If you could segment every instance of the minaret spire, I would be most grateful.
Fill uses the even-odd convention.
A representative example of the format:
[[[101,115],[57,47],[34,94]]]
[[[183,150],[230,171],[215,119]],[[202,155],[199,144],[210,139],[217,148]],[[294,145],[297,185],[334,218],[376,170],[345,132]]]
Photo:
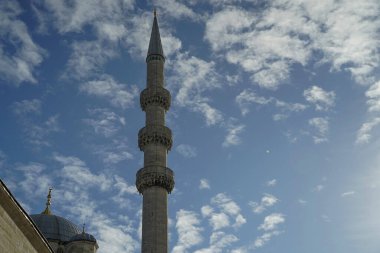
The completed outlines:
[[[137,172],[136,177],[136,186],[138,190],[143,196],[142,229],[142,240],[141,253],[168,253],[168,194],[173,190],[174,184],[174,174],[172,170],[167,167],[167,154],[172,145],[172,137],[171,130],[165,126],[165,115],[170,106],[171,100],[170,92],[164,88],[164,67],[165,59],[162,47],[157,18],[155,10],[154,13],[153,24],[146,61],[147,65],[147,87],[140,93],[140,104],[142,109],[146,114],[146,126],[140,129],[138,136],[138,143],[140,150],[144,152],[144,167]]]
[[[156,9],[154,9],[154,16],[152,29],[151,34],[148,51],[147,56],[147,61],[149,56],[156,55],[162,56],[164,59],[164,53],[162,47],[158,23],[157,18]]]
[[[51,215],[52,213],[50,209],[51,201],[51,194],[52,188],[49,188],[49,191],[47,197],[46,207],[45,209],[41,214]]]

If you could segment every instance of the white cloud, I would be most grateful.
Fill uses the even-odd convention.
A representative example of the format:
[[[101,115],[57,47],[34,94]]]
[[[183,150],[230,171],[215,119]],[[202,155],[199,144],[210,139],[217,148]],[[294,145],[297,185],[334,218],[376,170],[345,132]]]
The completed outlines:
[[[328,92],[319,87],[315,85],[305,90],[303,94],[306,100],[311,103],[314,104],[317,111],[321,111],[330,109],[335,103],[335,98],[336,96],[334,91],[332,91]]]
[[[93,153],[99,156],[102,160],[104,164],[109,165],[113,165],[125,160],[130,160],[134,158],[134,155],[130,152],[127,150],[131,149],[127,146],[128,142],[126,138],[119,135],[115,135],[110,141],[111,142],[106,143],[102,142],[102,144],[96,145],[90,145],[91,148]]]
[[[176,227],[178,235],[178,240],[177,244],[173,247],[172,253],[183,253],[188,252],[188,250],[194,246],[200,244],[203,240],[203,238],[200,231],[204,230],[200,227],[200,221],[198,218],[196,213],[191,211],[187,211],[182,209],[176,213],[176,217],[177,221],[176,223]]]
[[[209,189],[211,188],[208,180],[204,178],[203,178],[201,179],[200,180],[199,189]]]
[[[365,94],[368,99],[367,104],[369,105],[369,109],[367,109],[371,112],[376,112],[380,111],[380,81],[379,81],[370,86],[370,87],[366,92]]]
[[[108,43],[96,40],[91,41],[76,41],[71,45],[72,49],[72,52],[68,61],[65,76],[74,78],[79,80],[83,80],[84,78],[97,76],[96,74],[102,73],[102,66],[109,60],[117,56],[117,53],[114,48],[110,45]]]
[[[0,21],[0,78],[6,81],[10,81],[17,85],[24,82],[38,83],[33,73],[36,67],[40,65],[46,55],[46,51],[36,44],[29,33],[26,24],[17,17],[21,15],[22,10],[18,2],[6,0],[0,2],[0,16],[2,17]],[[10,50],[5,51],[2,49],[10,47]]]
[[[226,227],[233,226],[234,228],[238,228],[247,222],[246,221],[245,217],[241,214],[241,210],[237,203],[230,198],[224,193],[219,193],[211,199],[211,203],[213,207],[206,205],[201,208],[202,215],[209,218],[209,222],[213,229],[214,230],[218,230]],[[234,220],[234,223],[231,223],[230,219]],[[220,210],[218,211],[215,210]]]
[[[220,87],[220,83],[218,81],[218,76],[215,70],[215,62],[207,62],[199,58],[192,56],[188,56],[188,54],[178,54],[175,60],[175,67],[172,69],[173,73],[168,80],[171,85],[172,90],[179,90],[175,96],[176,103],[180,106],[202,114],[205,119],[207,125],[210,126],[222,122],[223,117],[221,112],[210,105],[210,99],[204,97],[203,92],[211,90]],[[175,85],[181,85],[178,87]]]
[[[361,127],[358,131],[357,134],[356,143],[360,144],[367,143],[369,142],[372,137],[371,132],[372,130],[380,124],[380,117],[377,117],[372,119],[368,122],[363,123]]]
[[[294,112],[299,112],[304,111],[308,106],[300,103],[291,103],[280,100],[273,97],[268,97],[268,98],[257,95],[256,92],[251,89],[245,89],[235,98],[235,102],[236,102],[240,108],[242,115],[246,115],[249,111],[249,106],[253,103],[261,105],[273,105],[278,108],[283,113],[274,115],[274,120],[279,120],[284,119],[288,117],[289,113]]]
[[[308,202],[306,200],[302,199],[298,199],[298,203],[301,205],[306,205]]]
[[[257,214],[259,214],[267,210],[267,208],[272,206],[276,204],[279,200],[274,196],[270,194],[266,194],[266,192],[259,203],[251,201],[250,200],[249,204],[251,207],[253,212]]]
[[[341,196],[344,197],[348,197],[353,195],[357,192],[353,191],[349,191],[342,193]]]
[[[132,86],[130,90],[127,89],[127,85],[115,81],[112,77],[107,75],[103,75],[100,79],[83,83],[81,85],[79,89],[87,94],[96,96],[108,99],[113,106],[125,109],[133,105],[134,99],[138,96],[138,91],[136,86]]]
[[[223,147],[227,147],[239,145],[241,143],[241,139],[239,135],[240,134],[244,131],[245,127],[245,125],[237,123],[236,122],[236,121],[233,117],[226,125],[227,134],[222,145]]]
[[[280,234],[280,232],[278,231],[270,231],[272,232],[267,232],[256,238],[253,244],[253,249],[262,247],[271,240],[272,237]]]
[[[193,253],[215,253],[226,252],[225,248],[229,247],[231,245],[235,242],[239,240],[238,239],[235,235],[229,234],[225,234],[227,233],[220,231],[216,231],[218,232],[213,232],[210,237],[210,244],[208,248],[204,248],[199,250],[197,250]]]
[[[104,136],[105,137],[110,137],[116,134],[125,124],[125,118],[120,116],[106,108],[97,108],[93,109],[89,109],[89,114],[94,118],[88,118],[83,120],[87,125],[91,126],[96,134],[99,134]],[[109,156],[112,156],[112,154],[109,154]],[[117,157],[113,157],[115,158],[117,159]]]
[[[15,114],[19,115],[30,114],[40,114],[41,112],[41,101],[38,99],[33,99],[31,100],[23,100],[18,102],[14,102],[12,105],[12,110]]]
[[[318,192],[322,191],[325,187],[325,185],[320,184],[318,185],[315,187],[314,187],[313,191]]]
[[[284,215],[280,213],[272,213],[264,218],[264,222],[257,228],[260,230],[268,231],[275,230],[276,230],[279,224],[284,223],[285,221]]]
[[[158,18],[159,18],[161,14],[161,11],[164,17],[172,17],[176,19],[187,18],[189,18],[193,20],[197,20],[201,17],[190,8],[180,1],[172,0],[161,0],[159,1],[155,1],[155,5],[159,7],[158,12],[157,10]]]
[[[267,186],[271,187],[276,185],[277,183],[277,179],[273,179],[266,182],[266,184]]]
[[[260,96],[258,96],[253,90],[249,89],[244,89],[236,98],[235,100],[236,102],[239,106],[241,110],[241,112],[243,116],[247,114],[249,111],[249,106],[251,103],[255,103],[261,105],[265,105],[271,102],[271,98],[268,98],[270,99]]]
[[[54,157],[55,160],[62,164],[61,176],[64,181],[69,181],[79,185],[84,188],[95,187],[99,187],[103,191],[109,189],[112,184],[112,180],[105,175],[106,174],[101,173],[97,175],[91,172],[91,171],[83,161],[76,157],[69,156],[67,157],[56,154]]]
[[[49,188],[53,186],[53,180],[51,176],[47,173],[46,166],[42,164],[38,163],[30,163],[28,164],[16,166],[16,170],[22,171],[23,175],[23,179],[19,179],[18,182],[24,192],[29,193],[27,194],[33,193],[37,196],[44,196],[47,192]]]
[[[231,6],[225,7],[210,16],[206,23],[205,39],[209,42],[214,52],[222,54],[228,62],[239,65],[242,69],[251,74],[252,80],[260,86],[271,89],[275,89],[287,80],[294,64],[305,66],[309,63],[315,61],[314,53],[322,53],[323,57],[319,63],[327,63],[331,65],[333,71],[349,71],[358,83],[367,83],[372,80],[371,75],[379,66],[378,37],[379,18],[377,20],[379,4],[376,0],[363,1],[354,3],[348,0],[323,3],[302,0],[298,1],[289,1],[275,0],[270,2],[265,10],[260,11],[260,15],[251,15],[257,11],[248,6],[244,10],[240,8]]]
[[[327,142],[328,141],[328,137],[327,137],[329,129],[329,123],[328,118],[324,117],[325,118],[320,117],[317,117],[313,118],[308,121],[309,125],[313,127],[315,130],[316,131],[313,135],[313,137],[314,143],[318,144],[320,143]]]
[[[197,156],[197,151],[195,147],[185,144],[181,144],[176,147],[176,151],[181,155],[186,158],[192,158]]]

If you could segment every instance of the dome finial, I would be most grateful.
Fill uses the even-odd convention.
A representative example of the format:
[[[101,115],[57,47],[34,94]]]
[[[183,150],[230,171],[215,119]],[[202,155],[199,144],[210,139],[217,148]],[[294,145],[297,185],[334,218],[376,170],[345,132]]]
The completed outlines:
[[[49,191],[47,197],[46,207],[44,211],[43,210],[42,214],[50,215],[52,214],[50,209],[51,201],[51,193],[52,189],[50,186]]]
[[[85,234],[85,225],[87,224],[83,223],[82,226],[82,234]]]

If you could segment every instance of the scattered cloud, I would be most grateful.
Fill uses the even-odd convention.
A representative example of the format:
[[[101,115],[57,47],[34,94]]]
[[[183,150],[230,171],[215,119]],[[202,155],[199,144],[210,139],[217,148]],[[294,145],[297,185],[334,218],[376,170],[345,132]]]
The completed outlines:
[[[371,0],[354,4],[349,1],[338,2],[332,1],[323,5],[308,1],[287,2],[277,0],[269,2],[265,10],[257,9],[257,5],[243,9],[229,5],[210,15],[206,23],[205,39],[209,42],[213,51],[224,56],[227,62],[238,65],[245,71],[251,74],[252,81],[259,86],[270,89],[275,89],[288,80],[293,66],[297,64],[304,66],[311,62],[330,64],[332,71],[349,71],[358,83],[367,83],[373,81],[371,75],[379,65],[378,43],[377,42],[379,21],[376,17],[378,16],[378,4],[376,0]],[[322,59],[314,57],[317,53],[322,53]],[[251,13],[260,12],[256,16]]]
[[[38,99],[33,99],[31,100],[23,100],[18,102],[14,102],[12,105],[12,111],[17,115],[35,114],[40,114],[41,112],[41,106],[42,102]]]
[[[273,97],[268,97],[268,98],[261,96],[257,95],[256,92],[251,89],[245,89],[235,98],[235,102],[236,102],[240,108],[242,115],[245,116],[249,111],[249,106],[253,103],[261,105],[272,105],[278,108],[282,112],[279,114],[275,114],[272,118],[276,121],[284,119],[288,117],[290,112],[299,112],[304,111],[308,106],[300,103],[291,103],[280,100]]]
[[[93,109],[89,109],[88,111],[89,113],[93,118],[82,119],[88,126],[92,127],[95,133],[101,135],[105,137],[110,137],[116,134],[121,128],[121,127],[125,126],[125,118],[120,116],[106,108],[97,108]]]
[[[320,184],[315,187],[313,189],[314,192],[321,192],[325,187],[325,185]]]
[[[264,218],[264,222],[257,228],[260,230],[266,231],[275,230],[277,229],[279,224],[284,223],[285,221],[284,215],[280,213],[272,213]]]
[[[313,135],[313,137],[314,143],[318,144],[320,143],[327,142],[328,141],[328,137],[327,137],[329,129],[329,123],[328,118],[324,117],[325,118],[320,117],[316,117],[314,118],[313,118],[308,121],[309,125],[313,127],[316,131]]]
[[[119,83],[110,76],[108,75],[103,75],[97,80],[85,82],[80,85],[80,90],[88,95],[92,95],[103,98],[108,99],[111,104],[116,107],[123,109],[125,109],[133,105],[135,99],[138,95],[138,90],[136,86],[132,86],[128,91],[126,84]]]
[[[317,111],[325,111],[331,108],[335,103],[335,98],[336,96],[334,91],[332,91],[328,92],[319,87],[315,85],[305,90],[303,94],[306,100],[312,104],[314,104]]]
[[[177,221],[176,223],[176,227],[178,235],[178,240],[171,253],[183,253],[188,252],[189,249],[196,245],[200,244],[203,240],[201,233],[203,229],[200,226],[200,221],[197,214],[194,212],[181,209],[177,212],[176,217]]]
[[[9,81],[17,86],[23,82],[38,83],[34,73],[35,69],[39,66],[47,55],[46,51],[34,42],[30,34],[26,25],[19,17],[23,11],[19,4],[15,1],[5,0],[0,3],[0,16],[2,17],[0,23],[0,30],[2,31],[0,34],[0,79]],[[4,51],[5,48],[9,48],[9,50]]]
[[[298,199],[298,203],[301,205],[306,205],[308,202],[306,200],[302,199]]]
[[[239,145],[241,143],[241,139],[239,135],[240,134],[244,131],[245,127],[246,126],[242,124],[236,123],[236,121],[233,117],[226,125],[227,134],[224,141],[222,145],[223,147],[227,147]]]
[[[216,231],[211,234],[209,243],[210,243],[209,247],[198,250],[197,250],[193,253],[216,253],[225,252],[225,248],[231,245],[235,242],[239,240],[236,236],[231,234],[227,234],[224,232],[220,231]]]
[[[268,187],[272,187],[276,185],[277,183],[277,179],[274,179],[267,181],[266,184]]]
[[[176,151],[181,155],[186,158],[193,158],[197,156],[197,151],[195,147],[185,144],[181,144],[176,147]]]
[[[250,201],[249,204],[251,207],[253,212],[257,214],[259,214],[267,210],[267,208],[272,206],[276,204],[279,200],[274,196],[270,194],[264,194],[260,202],[261,203]]]
[[[348,197],[353,195],[357,192],[353,191],[349,191],[342,193],[341,196],[344,197]]]
[[[204,178],[203,178],[201,179],[200,180],[199,189],[209,189],[211,188],[208,180]]]
[[[370,121],[363,123],[360,129],[358,130],[356,139],[356,143],[360,144],[367,143],[369,142],[372,137],[371,131],[380,124],[380,117],[375,117],[377,118],[372,118]]]
[[[172,90],[178,90],[175,96],[175,102],[181,107],[187,108],[195,112],[202,114],[208,127],[222,122],[223,118],[222,113],[218,110],[210,105],[210,99],[206,97],[202,94],[206,91],[212,90],[220,87],[220,82],[218,82],[218,75],[215,69],[215,65],[214,61],[208,62],[196,57],[185,54],[178,54],[176,60],[175,68],[172,69],[173,73],[169,79],[168,79],[171,86]]]

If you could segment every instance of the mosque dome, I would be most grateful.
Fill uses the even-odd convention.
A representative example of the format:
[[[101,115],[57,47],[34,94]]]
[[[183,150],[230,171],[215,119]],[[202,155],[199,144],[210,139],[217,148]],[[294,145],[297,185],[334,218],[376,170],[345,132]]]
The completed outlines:
[[[61,242],[66,242],[70,240],[73,236],[81,232],[79,228],[75,224],[68,220],[62,217],[55,215],[53,215],[50,209],[51,199],[51,194],[52,188],[50,188],[47,197],[46,207],[44,211],[40,214],[29,215],[47,240],[57,240]]]
[[[62,217],[50,214],[43,214],[39,214],[31,215],[31,217],[34,222],[45,237],[45,238],[64,242],[69,241],[73,237],[81,232],[79,228],[73,223],[66,219]]]
[[[73,236],[70,240],[70,242],[77,241],[84,241],[95,242],[96,244],[96,240],[94,236],[90,234],[83,232],[78,234],[77,234]]]

